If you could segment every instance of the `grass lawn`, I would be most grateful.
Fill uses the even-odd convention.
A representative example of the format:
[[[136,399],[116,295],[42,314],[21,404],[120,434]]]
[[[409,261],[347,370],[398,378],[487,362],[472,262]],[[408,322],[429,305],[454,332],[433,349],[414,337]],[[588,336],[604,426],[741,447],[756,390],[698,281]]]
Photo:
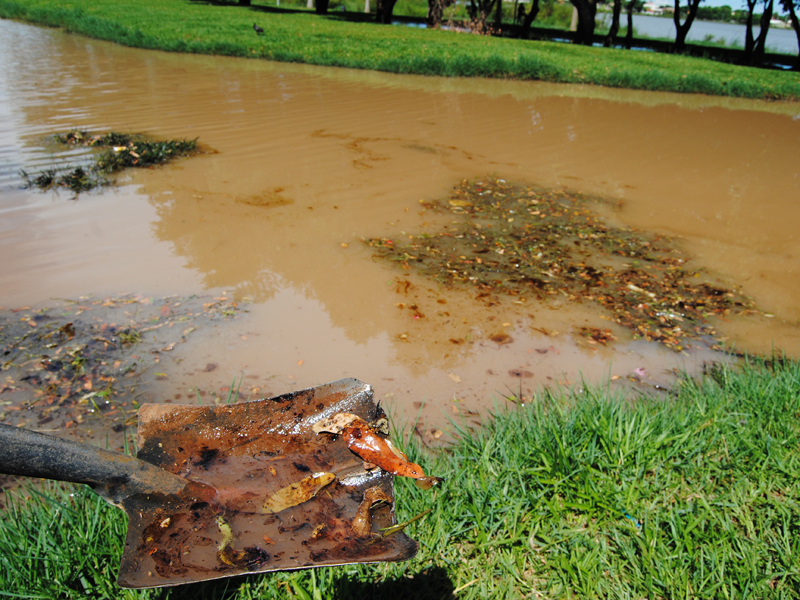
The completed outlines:
[[[283,11],[254,2],[253,7],[241,7],[233,3],[214,3],[191,0],[0,0],[0,16],[60,27],[82,34],[131,46],[177,52],[204,53],[424,75],[508,78],[594,84],[615,87],[796,101],[800,99],[800,73],[755,69],[684,56],[576,46],[569,44],[486,37],[469,34],[349,21],[341,15],[318,16],[308,11]],[[266,33],[258,36],[252,26],[256,20]]]
[[[367,598],[398,599],[564,597],[593,598],[800,598],[800,364],[751,360],[741,367],[714,367],[700,380],[685,379],[670,396],[621,398],[604,389],[578,389],[559,395],[545,392],[519,405],[509,404],[480,430],[461,433],[459,441],[438,454],[424,453],[410,441],[405,444],[426,471],[448,478],[440,488],[423,492],[404,479],[397,480],[398,518],[402,521],[433,506],[431,514],[410,526],[408,532],[422,544],[418,557],[406,563],[331,568],[239,578],[161,590],[121,591],[113,583],[122,546],[125,517],[85,489],[49,487],[43,492],[27,490],[0,514],[0,596],[34,598],[302,598]]]

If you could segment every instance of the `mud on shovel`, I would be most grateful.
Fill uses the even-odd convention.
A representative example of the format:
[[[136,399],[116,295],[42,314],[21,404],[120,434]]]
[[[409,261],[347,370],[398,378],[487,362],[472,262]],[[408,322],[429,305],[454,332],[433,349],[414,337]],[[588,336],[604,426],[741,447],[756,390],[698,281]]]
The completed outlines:
[[[139,409],[138,458],[9,426],[0,425],[0,472],[88,484],[103,498],[127,512],[129,523],[118,579],[120,586],[135,588],[167,586],[244,574],[358,563],[408,560],[416,554],[419,545],[401,532],[383,536],[380,532],[396,524],[393,491],[394,475],[380,468],[371,468],[348,448],[343,436],[314,430],[314,426],[344,413],[379,432],[385,424],[384,412],[373,403],[372,387],[355,379],[346,379],[270,399],[213,407],[145,404]]]

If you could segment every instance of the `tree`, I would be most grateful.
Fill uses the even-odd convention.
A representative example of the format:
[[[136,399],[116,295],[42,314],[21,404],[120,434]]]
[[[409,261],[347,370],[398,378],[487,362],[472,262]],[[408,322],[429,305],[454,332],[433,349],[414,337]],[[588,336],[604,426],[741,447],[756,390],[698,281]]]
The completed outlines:
[[[619,30],[620,22],[620,16],[622,5],[622,0],[614,0],[611,25],[608,33],[604,41],[604,47],[613,47],[616,42],[616,37]]]
[[[594,34],[597,5],[596,0],[570,0],[577,12],[578,18],[577,30],[575,31],[574,43],[585,45],[592,45],[594,40]]]
[[[747,13],[745,23],[745,45],[743,62],[749,64],[759,61],[763,58],[765,47],[766,38],[773,11],[773,0],[746,0],[747,8]],[[753,34],[753,21],[755,17],[754,11],[759,1],[764,3],[764,10],[760,17],[760,30],[758,38],[755,38]]]
[[[626,49],[631,49],[632,45],[634,28],[633,27],[633,12],[641,13],[644,8],[644,0],[629,0],[627,7],[627,28],[625,45]]]
[[[391,24],[393,15],[393,10],[397,0],[377,0],[376,7],[376,22],[383,24]],[[329,0],[323,0],[326,2]]]
[[[444,9],[452,4],[454,0],[428,0],[428,7],[426,19],[426,23],[429,28],[438,27],[441,23],[443,16]]]
[[[474,32],[484,35],[490,33],[490,27],[486,24],[495,5],[495,0],[471,0],[467,9],[471,20],[470,29]],[[502,0],[496,0],[498,3],[502,3]]]
[[[316,14],[327,14],[329,6],[329,0],[315,0],[314,2],[315,10]]]
[[[753,50],[753,57],[756,62],[760,62],[763,58],[766,46],[766,39],[772,17],[774,5],[774,0],[764,0],[764,10],[762,13],[760,20],[760,31]]]
[[[798,46],[800,49],[800,19],[798,19],[796,8],[800,8],[800,1],[796,0],[780,0],[782,7],[788,12],[791,24],[796,34],[798,42]],[[799,51],[793,70],[800,71],[800,53]]]
[[[683,24],[680,23],[681,11],[680,0],[674,0],[674,9],[673,18],[676,29],[676,38],[674,48],[677,51],[681,51],[685,46],[686,37],[696,16],[699,5],[702,0],[688,0],[688,5],[685,12],[686,16]]]
[[[748,63],[752,61],[752,58],[754,46],[754,41],[752,28],[754,11],[757,1],[758,0],[746,0],[747,8],[745,20],[745,37],[744,62]]]
[[[722,22],[730,22],[734,16],[730,6],[725,5],[720,7],[702,7],[698,8],[697,20],[702,20]]]
[[[536,18],[540,10],[540,0],[532,0],[531,6],[529,11],[526,14],[524,10],[524,5],[520,5],[524,14],[522,21],[520,35],[524,39],[528,39],[530,36],[531,25]]]

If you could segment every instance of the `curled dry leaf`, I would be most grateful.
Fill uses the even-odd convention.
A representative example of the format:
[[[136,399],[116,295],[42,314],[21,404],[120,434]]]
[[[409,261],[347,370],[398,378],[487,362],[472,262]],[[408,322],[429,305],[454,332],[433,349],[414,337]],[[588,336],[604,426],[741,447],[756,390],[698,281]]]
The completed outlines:
[[[279,490],[265,501],[262,509],[262,513],[277,513],[291,507],[304,503],[312,498],[324,487],[333,481],[337,477],[332,473],[315,473],[297,482],[283,488]]]
[[[370,510],[382,504],[392,504],[392,499],[378,485],[367,489],[364,493],[363,499],[358,508],[351,524],[351,528],[356,535],[360,537],[364,537],[370,535],[371,525],[371,515]]]
[[[440,482],[442,478],[432,477],[426,477],[421,467],[410,461],[406,455],[393,445],[391,441],[380,436],[370,425],[357,415],[343,412],[321,420],[312,426],[312,430],[318,433],[326,432],[342,435],[350,450],[365,461],[365,469],[379,467],[385,471],[395,475],[409,477],[419,480],[417,485],[423,489],[427,489]],[[384,425],[379,419],[378,424]],[[388,425],[383,418],[386,428]]]
[[[342,434],[350,450],[364,460],[375,464],[390,473],[401,476],[416,478],[425,477],[423,470],[419,465],[410,462],[405,455],[394,447],[389,441],[382,438],[368,428],[357,426],[351,426],[344,429]]]
[[[357,422],[359,426],[368,427],[368,425],[358,416],[350,413],[342,412],[319,421],[312,426],[312,430],[318,434],[324,432],[336,434],[340,434],[345,427]]]

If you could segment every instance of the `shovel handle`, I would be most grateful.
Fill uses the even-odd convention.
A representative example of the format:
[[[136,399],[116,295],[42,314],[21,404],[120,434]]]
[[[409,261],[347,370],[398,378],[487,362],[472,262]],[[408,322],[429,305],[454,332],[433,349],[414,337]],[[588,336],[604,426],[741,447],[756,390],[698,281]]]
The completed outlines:
[[[80,443],[0,423],[0,472],[7,474],[43,478],[91,485],[101,495],[113,503],[119,503],[124,498],[137,493],[155,493],[176,494],[183,490],[189,481],[139,459],[120,453],[108,451],[92,445]]]

